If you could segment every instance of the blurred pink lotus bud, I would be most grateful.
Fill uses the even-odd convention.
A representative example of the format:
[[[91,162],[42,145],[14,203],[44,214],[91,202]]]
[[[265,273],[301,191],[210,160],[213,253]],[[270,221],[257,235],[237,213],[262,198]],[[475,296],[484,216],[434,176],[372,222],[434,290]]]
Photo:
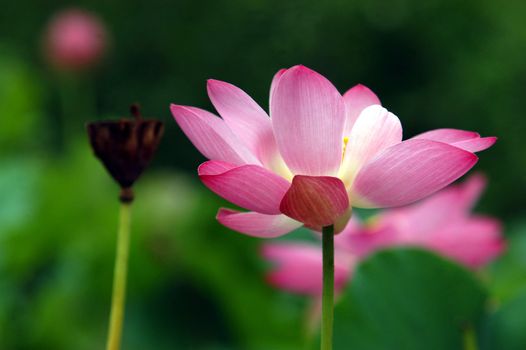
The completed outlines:
[[[55,15],[50,21],[45,34],[44,43],[45,56],[52,66],[61,71],[81,71],[92,67],[98,63],[102,57],[107,46],[107,32],[102,22],[93,14],[84,10],[78,9],[67,9]]]

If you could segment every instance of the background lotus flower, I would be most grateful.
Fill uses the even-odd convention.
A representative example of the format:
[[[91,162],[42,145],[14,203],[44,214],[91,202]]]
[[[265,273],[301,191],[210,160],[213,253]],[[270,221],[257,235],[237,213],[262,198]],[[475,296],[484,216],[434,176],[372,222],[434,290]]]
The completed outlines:
[[[208,80],[209,97],[222,118],[198,108],[171,104],[172,114],[183,131],[202,154],[211,160],[200,165],[198,172],[203,183],[215,193],[250,212],[240,212],[221,208],[216,218],[224,225],[234,230],[257,237],[277,237],[303,225],[319,230],[324,226],[335,224],[342,229],[350,215],[351,206],[373,208],[405,205],[425,197],[444,187],[466,173],[478,160],[473,153],[490,147],[495,141],[494,137],[481,138],[476,132],[448,129],[433,130],[402,142],[402,126],[397,117],[383,108],[375,94],[362,85],[355,86],[342,96],[326,78],[303,66],[296,66],[281,70],[273,78],[270,91],[270,116],[242,90],[230,84],[215,80]]]
[[[306,326],[307,335],[310,336],[315,333],[321,319],[323,310],[322,306],[325,295],[323,253],[321,245],[296,242],[283,242],[279,243],[268,243],[262,246],[261,255],[273,265],[266,276],[267,282],[277,288],[292,293],[308,295],[314,297],[307,311]],[[353,256],[344,250],[336,249],[334,255],[333,286],[337,298],[351,277],[355,260]]]
[[[336,237],[336,245],[353,253],[360,257],[364,257],[378,249],[385,247],[399,245],[412,245],[421,246],[437,252],[473,268],[478,268],[501,254],[505,246],[500,222],[494,218],[471,214],[472,209],[485,187],[485,178],[478,174],[471,177],[465,182],[459,185],[451,186],[424,200],[406,207],[391,209],[379,214],[370,224],[366,224],[359,227],[349,225],[341,234]]]
[[[280,243],[268,243],[262,246],[261,254],[272,266],[267,275],[267,281],[272,285],[280,289],[293,293],[317,296],[321,296],[322,290],[322,253],[321,246],[309,243],[291,242],[282,242]],[[344,250],[335,250],[335,276],[334,280],[336,294],[340,291],[351,277],[352,268],[355,260],[351,254]]]
[[[44,47],[46,56],[52,65],[59,70],[68,71],[77,71],[86,69],[95,65],[103,55],[107,45],[107,35],[106,30],[102,22],[94,15],[84,10],[76,9],[68,9],[57,14],[52,19],[49,24],[45,37]]]
[[[345,230],[335,237],[335,289],[338,293],[351,278],[353,268],[357,261],[380,249],[393,246],[416,245],[439,253],[469,267],[479,268],[501,254],[505,246],[500,223],[497,219],[470,214],[486,185],[486,180],[481,174],[475,174],[462,184],[450,186],[419,202],[406,207],[389,209],[372,218],[369,223],[363,223],[355,216],[350,220]],[[322,250],[320,245],[296,242],[278,243],[265,243],[262,250],[262,257],[273,265],[267,275],[268,282],[275,287],[289,292],[317,297],[322,293]]]

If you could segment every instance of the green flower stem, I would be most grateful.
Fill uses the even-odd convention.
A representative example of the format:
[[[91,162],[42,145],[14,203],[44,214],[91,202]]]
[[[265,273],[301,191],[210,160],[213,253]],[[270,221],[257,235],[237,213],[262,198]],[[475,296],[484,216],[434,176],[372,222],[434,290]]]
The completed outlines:
[[[334,231],[334,225],[323,227],[322,232],[323,269],[323,280],[322,303],[322,313],[321,336],[321,350],[332,350],[333,317],[334,311]]]
[[[109,330],[106,350],[116,350],[120,349],[121,337],[123,325],[125,302],[126,282],[129,249],[131,210],[131,203],[121,203],[119,228],[118,232],[116,257],[114,271],[112,303],[110,317]]]
[[[464,330],[463,334],[464,346],[464,350],[477,350],[476,334],[474,328],[470,325]]]

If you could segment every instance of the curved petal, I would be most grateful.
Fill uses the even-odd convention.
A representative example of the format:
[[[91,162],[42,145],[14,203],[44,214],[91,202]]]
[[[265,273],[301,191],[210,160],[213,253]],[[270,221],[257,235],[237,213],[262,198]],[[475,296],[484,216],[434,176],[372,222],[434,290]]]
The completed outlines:
[[[280,69],[274,76],[271,83],[269,97],[269,106],[272,105],[272,97],[276,87],[281,77],[287,70],[288,69]]]
[[[381,249],[393,246],[407,244],[407,240],[401,235],[399,231],[394,228],[387,225],[383,225],[380,227],[365,227],[360,230],[356,231],[352,234],[347,234],[344,238],[342,237],[340,245],[349,252],[362,259],[380,249]]]
[[[363,231],[363,225],[361,221],[356,214],[353,214],[349,220],[344,228],[336,235],[334,239],[335,249],[341,249],[345,251],[352,252],[352,247],[349,243],[349,237],[359,234]]]
[[[208,159],[215,160],[224,161],[239,165],[242,164],[260,164],[259,160],[250,151],[232,132],[227,126],[224,121],[211,113],[201,109],[193,107],[172,104],[170,108],[174,118],[185,134],[199,151]]]
[[[456,222],[450,225],[444,226],[425,239],[423,245],[442,254],[458,261],[472,268],[477,268],[487,263],[502,253],[505,247],[505,243],[501,234],[502,230],[500,222],[491,218],[481,217],[477,217],[460,222]]]
[[[321,247],[316,245],[303,243],[276,243],[272,244],[265,244],[262,248],[262,256],[276,266],[267,274],[267,279],[270,284],[276,287],[290,292],[315,296],[321,295],[322,291],[322,252]],[[339,252],[335,252],[334,269],[334,280],[336,293],[341,291],[351,276],[352,267],[353,261],[351,256]]]
[[[245,165],[237,167],[235,165],[222,162],[209,161],[200,165],[198,169],[198,173],[201,180],[207,187],[220,196],[233,203],[243,208],[270,215],[280,214],[280,202],[287,191],[290,185],[288,181],[260,166],[254,165]]]
[[[351,185],[353,179],[364,164],[385,149],[402,141],[402,128],[399,119],[393,114],[389,112],[384,108],[378,105],[375,105],[365,108],[356,121],[350,135],[345,151],[339,177],[343,180],[347,187]]]
[[[415,139],[422,139],[441,142],[447,143],[449,144],[461,141],[470,140],[470,139],[479,138],[480,136],[477,132],[461,130],[457,129],[445,128],[428,131],[417,135],[412,138]]]
[[[465,213],[468,213],[474,207],[487,186],[487,179],[483,174],[479,173],[475,173],[469,177],[466,181],[459,186],[459,190],[461,199],[462,207]]]
[[[353,126],[355,122],[358,118],[361,112],[367,107],[373,105],[381,105],[379,98],[368,88],[362,84],[358,84],[350,89],[343,95],[343,99],[345,106],[345,112],[346,118],[343,136],[346,137],[350,135]]]
[[[340,179],[332,177],[315,177],[298,175],[293,178],[292,184],[281,201],[280,208],[281,212],[290,217],[301,222],[310,227],[321,227],[333,224],[338,218],[344,214],[349,206],[349,200],[344,185]]]
[[[220,208],[216,217],[221,224],[235,231],[246,234],[250,236],[262,238],[273,238],[281,236],[290,232],[302,226],[303,224],[284,215],[270,215],[253,212],[241,212],[223,208]]]
[[[353,184],[352,193],[353,206],[370,207],[388,207],[405,205],[425,197],[446,186],[467,172],[479,159],[471,153],[445,143],[418,139],[410,139],[387,149],[369,162],[360,170]]]
[[[434,230],[454,220],[458,220],[465,217],[466,213],[463,209],[460,193],[458,188],[453,185],[422,200],[407,206],[392,209],[383,213],[379,219],[382,225],[390,227],[402,233],[405,238],[428,234]]]
[[[497,137],[486,137],[482,138],[478,138],[452,143],[452,145],[474,153],[477,152],[482,151],[491,147],[497,141]]]
[[[457,147],[474,153],[484,150],[492,146],[496,142],[497,138],[495,137],[487,137],[481,138],[477,132],[454,129],[436,129],[418,135],[412,138],[415,139],[425,139],[447,143]]]
[[[471,175],[463,184],[449,186],[442,190],[422,200],[410,205],[399,208],[395,208],[385,212],[380,215],[379,220],[383,225],[389,226],[403,233],[404,237],[421,236],[427,235],[434,231],[443,227],[455,221],[463,220],[468,217],[470,211],[475,204],[482,192],[485,186],[485,179],[481,174]]]
[[[273,93],[270,109],[274,133],[281,155],[292,172],[296,174],[317,176],[326,175],[336,175],[341,162],[343,141],[342,135],[345,115],[342,97],[331,83],[321,75],[303,66],[296,66],[283,73]]]
[[[216,80],[210,79],[207,83],[208,94],[214,106],[221,116],[227,125],[240,140],[266,165],[271,157],[275,156],[278,152],[273,133],[270,119],[265,111],[247,94],[242,90],[231,84]]]

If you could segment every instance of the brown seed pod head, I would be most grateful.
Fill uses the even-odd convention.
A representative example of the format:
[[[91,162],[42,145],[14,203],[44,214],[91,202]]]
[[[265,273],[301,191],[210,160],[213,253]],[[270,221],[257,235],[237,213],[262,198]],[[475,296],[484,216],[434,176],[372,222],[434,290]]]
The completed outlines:
[[[131,202],[133,198],[132,186],[148,165],[156,151],[164,131],[164,125],[160,120],[143,119],[138,105],[134,103],[131,107],[131,113],[136,118],[111,121],[101,121],[88,123],[86,126],[92,148],[95,154],[102,162],[112,177],[118,182],[122,189],[120,199],[124,202]]]

